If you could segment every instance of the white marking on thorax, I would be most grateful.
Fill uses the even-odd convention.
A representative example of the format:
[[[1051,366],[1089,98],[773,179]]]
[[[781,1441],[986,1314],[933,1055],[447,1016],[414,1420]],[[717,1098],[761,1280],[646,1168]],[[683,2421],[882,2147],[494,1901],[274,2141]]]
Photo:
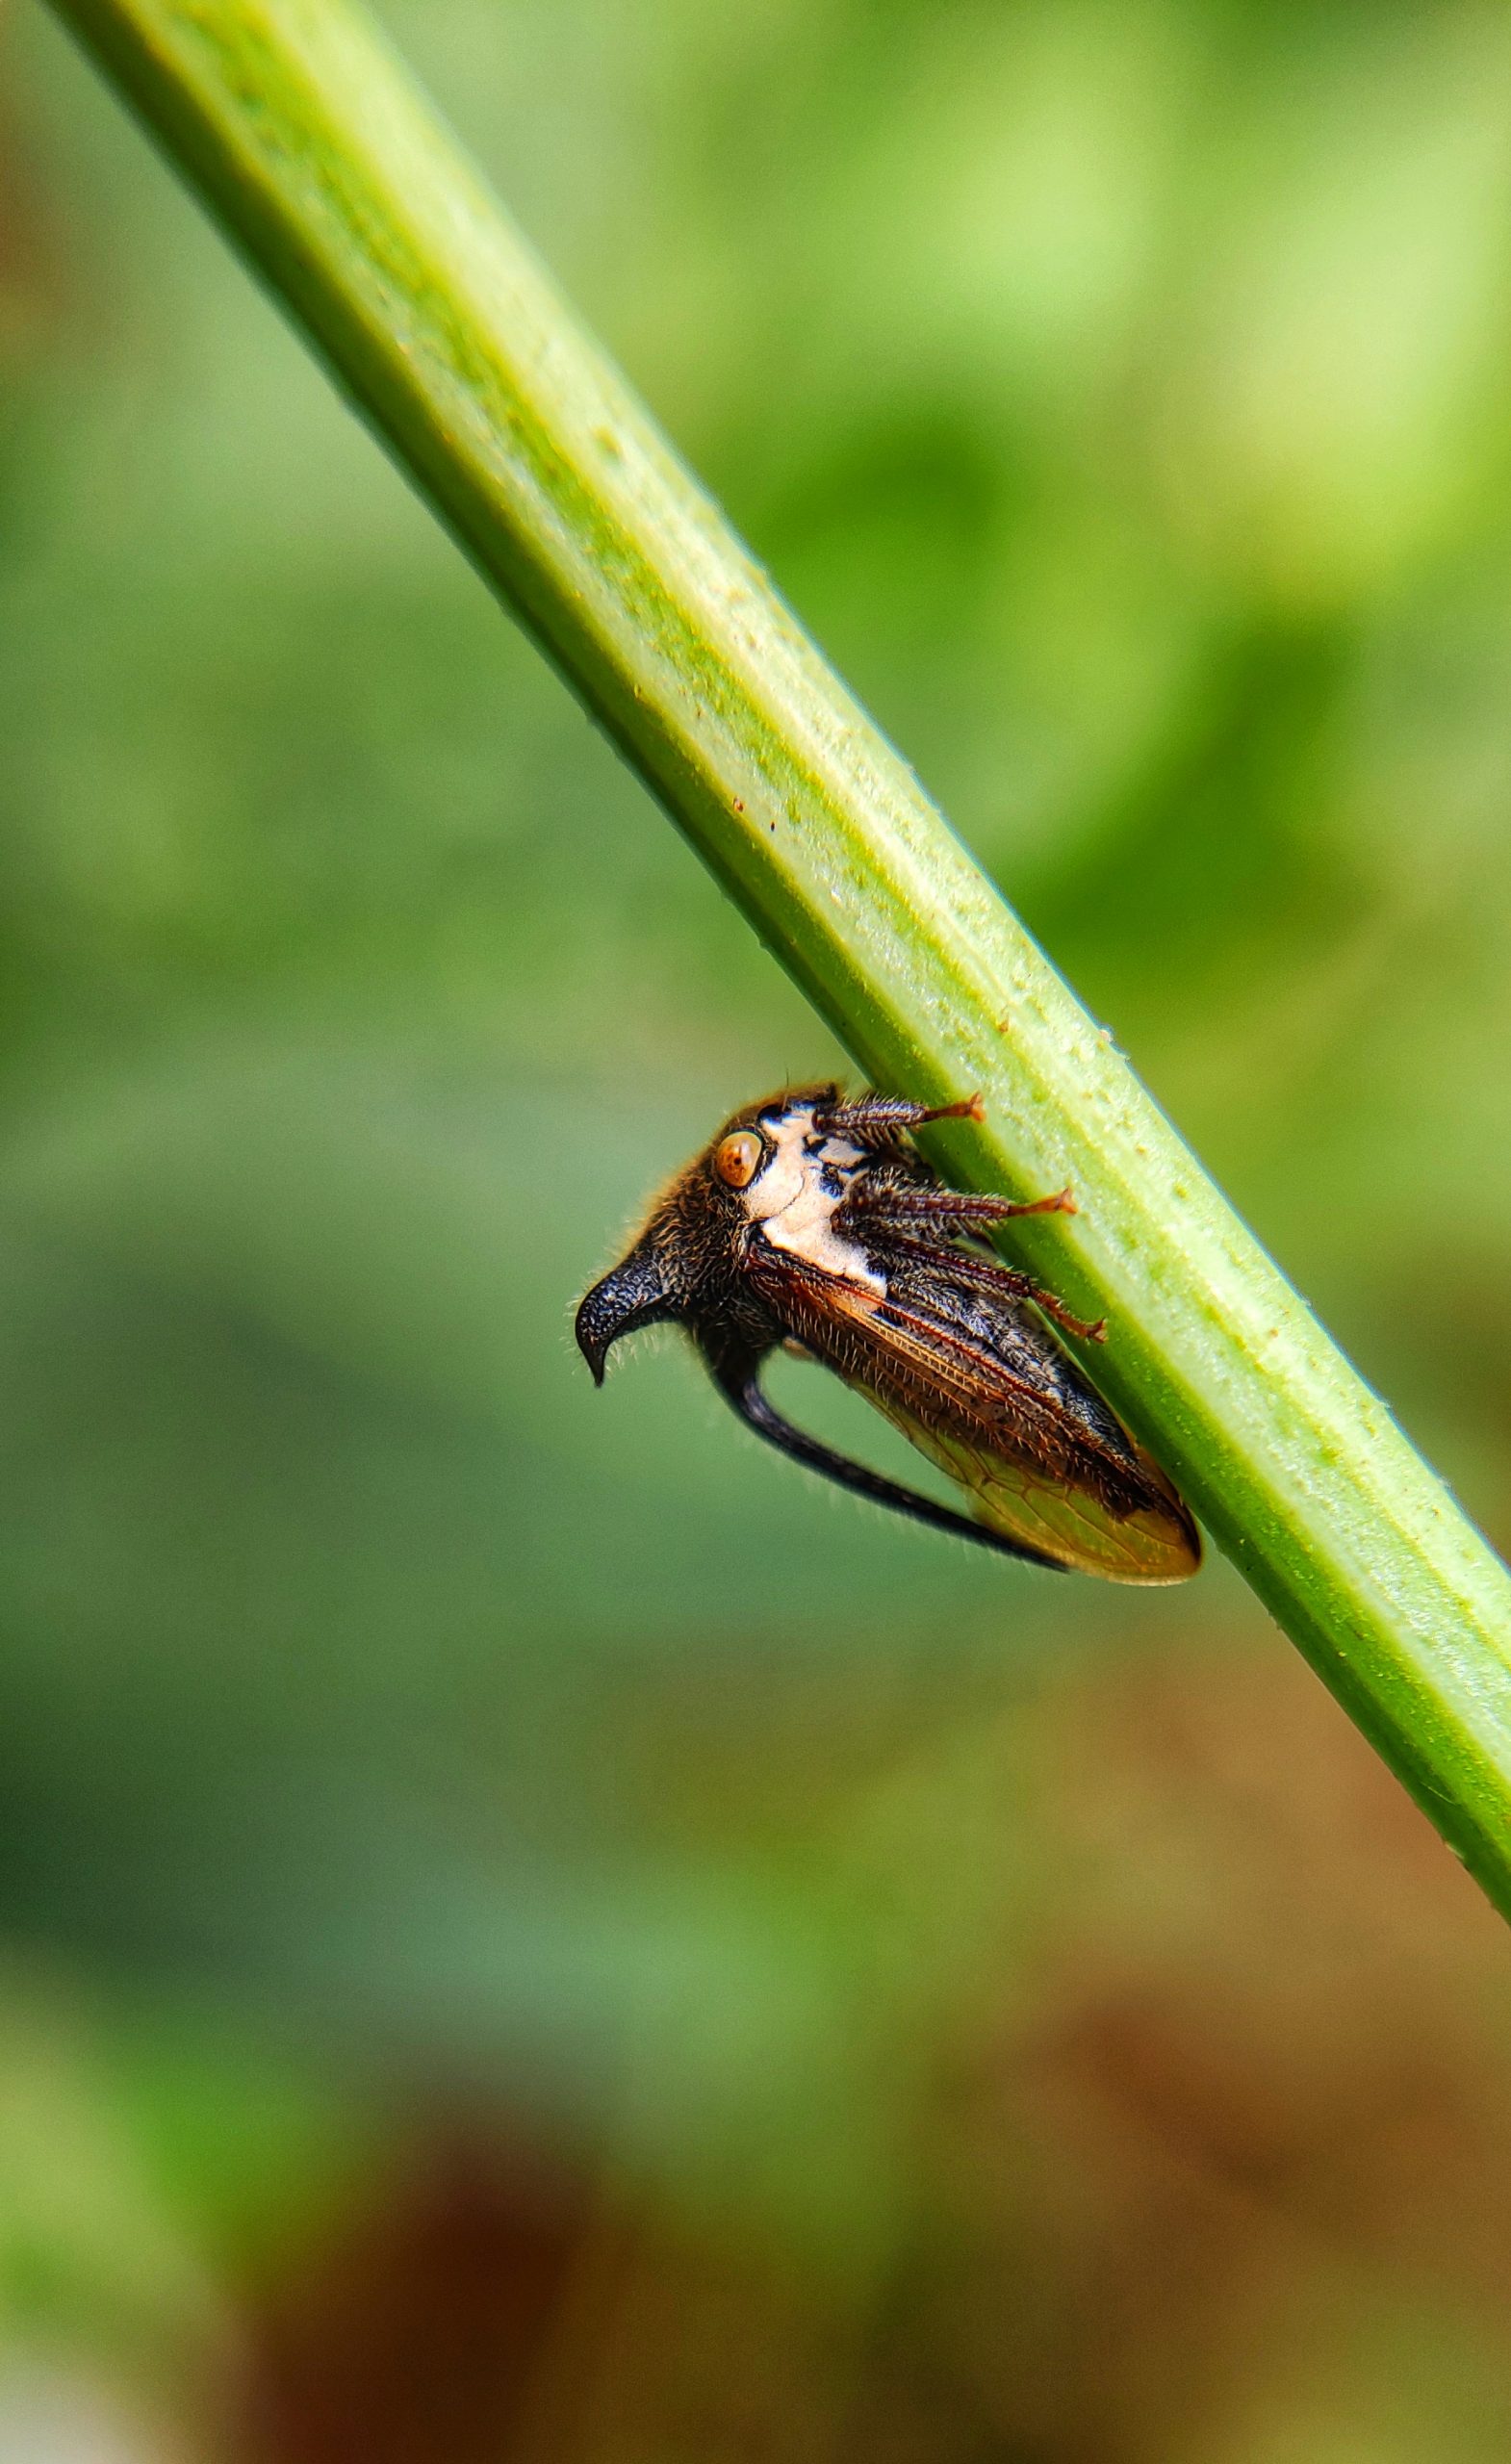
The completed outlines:
[[[829,1137],[812,1153],[805,1150],[805,1141],[813,1134],[812,1111],[807,1106],[775,1121],[765,1121],[776,1150],[744,1195],[748,1211],[770,1244],[825,1270],[861,1286],[880,1298],[885,1297],[886,1281],[872,1269],[860,1245],[834,1231],[832,1219],[843,1197],[825,1187],[825,1167],[847,1185],[867,1158],[863,1150],[843,1138]]]

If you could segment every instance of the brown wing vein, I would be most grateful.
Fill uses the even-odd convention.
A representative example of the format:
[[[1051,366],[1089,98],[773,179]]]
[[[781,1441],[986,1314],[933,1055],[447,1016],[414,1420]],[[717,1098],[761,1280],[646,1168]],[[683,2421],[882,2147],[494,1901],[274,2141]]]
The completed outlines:
[[[868,1379],[908,1410],[919,1399],[927,1406],[943,1386],[968,1424],[960,1435],[995,1450],[1006,1446],[1019,1460],[1063,1480],[1082,1478],[1129,1506],[1164,1502],[1163,1494],[1140,1476],[1139,1467],[1098,1444],[1093,1432],[1068,1426],[1026,1382],[1016,1377],[997,1356],[945,1322],[888,1299],[880,1303],[866,1288],[756,1242],[752,1249],[752,1273],[788,1321],[804,1344],[845,1373],[834,1338],[834,1314],[842,1316],[845,1333],[867,1357]]]
[[[991,1351],[956,1327],[794,1256],[756,1240],[748,1261],[753,1281],[780,1323],[821,1361],[868,1397],[908,1438],[972,1496],[979,1519],[1039,1554],[1130,1582],[1166,1582],[1185,1578],[1200,1562],[1200,1541],[1181,1501],[1158,1467],[1129,1441],[1126,1457],[1098,1443],[1095,1431],[1046,1401]]]

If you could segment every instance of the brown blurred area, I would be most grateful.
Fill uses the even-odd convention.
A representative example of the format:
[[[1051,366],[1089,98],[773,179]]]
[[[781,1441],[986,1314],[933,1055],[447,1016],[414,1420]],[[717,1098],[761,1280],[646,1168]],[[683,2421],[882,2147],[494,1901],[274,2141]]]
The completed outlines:
[[[1021,1940],[989,1945],[928,2060],[914,2115],[917,2200],[895,2250],[862,2297],[692,2237],[627,2183],[541,2163],[528,2133],[483,2115],[416,2123],[400,2158],[254,2299],[235,2452],[248,2464],[620,2464],[665,2454],[720,2463],[919,2464],[1003,2456],[1061,2464],[1142,2464],[1155,2457],[1345,2451],[1351,2380],[1328,2359],[1359,2351],[1385,2387],[1386,2415],[1436,2412],[1441,2357],[1412,2352],[1409,2321],[1424,2287],[1459,2320],[1461,2436],[1493,2454],[1511,2425],[1497,2380],[1511,2277],[1511,2083],[1502,2055],[1509,1979],[1499,1921],[1309,1674],[1277,1648],[1209,1667],[1159,1658],[1056,1692],[1030,1716],[1034,1782],[1056,1820],[1050,1909],[1035,1922],[1033,2020],[1022,2023]],[[1020,1721],[1003,1779],[1021,1785]]]

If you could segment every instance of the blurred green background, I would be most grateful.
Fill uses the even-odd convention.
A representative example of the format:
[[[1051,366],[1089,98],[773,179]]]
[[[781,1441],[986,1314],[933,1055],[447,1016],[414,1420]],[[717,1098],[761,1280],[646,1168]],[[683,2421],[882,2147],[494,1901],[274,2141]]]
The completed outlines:
[[[1511,2451],[1511,1966],[1501,1927],[1225,1567],[1172,1598],[1045,1581],[868,1514],[755,1449],[664,1337],[592,1394],[569,1316],[650,1188],[752,1092],[840,1065],[823,1031],[46,18],[21,0],[0,24],[0,2456],[26,2464],[1476,2464]],[[1235,1197],[1496,1541],[1511,1530],[1511,15],[1497,6],[1054,0],[409,0],[392,26],[558,273],[844,671]],[[884,1453],[864,1416],[790,1371],[793,1401]]]

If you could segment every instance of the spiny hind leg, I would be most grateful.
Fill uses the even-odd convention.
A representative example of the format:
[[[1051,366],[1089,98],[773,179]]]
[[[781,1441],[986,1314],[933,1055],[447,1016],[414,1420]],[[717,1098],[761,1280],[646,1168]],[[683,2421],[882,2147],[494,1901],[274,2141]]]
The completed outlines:
[[[904,1229],[914,1226],[945,1232],[977,1233],[1008,1219],[1057,1213],[1073,1214],[1078,1211],[1070,1188],[1030,1202],[1014,1202],[996,1195],[960,1193],[947,1188],[931,1188],[904,1182],[889,1183],[873,1175],[859,1180],[845,1202],[844,1215],[858,1223],[864,1217]]]
[[[904,1098],[868,1094],[820,1110],[814,1115],[815,1127],[829,1134],[889,1137],[943,1119],[960,1118],[983,1119],[985,1113],[983,1097],[978,1093],[969,1098],[938,1107],[928,1107]]]
[[[944,1244],[901,1237],[893,1245],[902,1252],[975,1287],[997,1292],[1008,1297],[1028,1299],[1063,1331],[1080,1340],[1099,1343],[1106,1341],[1106,1319],[1088,1322],[1074,1315],[1059,1298],[1022,1272]]]

